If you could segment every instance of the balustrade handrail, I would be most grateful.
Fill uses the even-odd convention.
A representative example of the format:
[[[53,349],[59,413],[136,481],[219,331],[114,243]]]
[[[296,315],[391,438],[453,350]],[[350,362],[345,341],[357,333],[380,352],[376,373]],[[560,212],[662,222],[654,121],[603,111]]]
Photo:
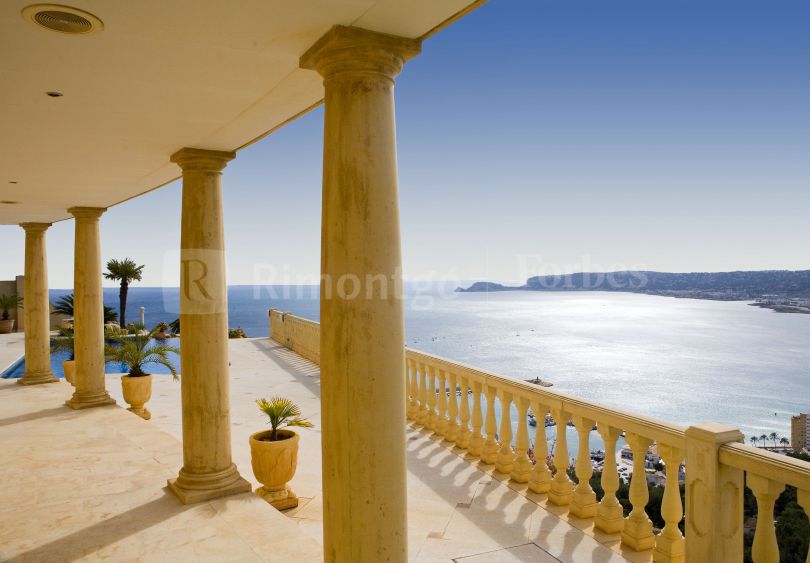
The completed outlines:
[[[810,491],[810,465],[806,462],[784,455],[739,443],[730,443],[721,445],[719,452],[719,460],[722,464],[743,470],[747,473],[754,474],[804,490]]]
[[[444,369],[462,371],[486,384],[504,388],[516,394],[543,396],[542,403],[550,407],[557,407],[574,416],[580,416],[664,443],[683,449],[685,445],[685,428],[674,424],[607,406],[585,399],[575,397],[526,382],[519,381],[496,373],[442,357],[410,348],[406,348],[406,356],[418,361],[431,362],[442,365]]]

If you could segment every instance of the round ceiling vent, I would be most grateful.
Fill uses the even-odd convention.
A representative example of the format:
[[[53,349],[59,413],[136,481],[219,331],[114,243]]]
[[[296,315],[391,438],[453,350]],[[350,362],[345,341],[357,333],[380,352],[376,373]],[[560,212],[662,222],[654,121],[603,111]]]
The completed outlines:
[[[85,35],[103,30],[103,24],[99,18],[87,12],[72,7],[52,4],[35,4],[22,9],[22,17],[46,29],[62,33],[78,35]]]

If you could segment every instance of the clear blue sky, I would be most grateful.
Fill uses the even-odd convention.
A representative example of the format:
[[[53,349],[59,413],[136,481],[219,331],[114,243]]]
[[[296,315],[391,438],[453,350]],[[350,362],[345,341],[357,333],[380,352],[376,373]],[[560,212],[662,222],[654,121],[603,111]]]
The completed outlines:
[[[422,55],[407,64],[396,88],[404,266],[407,277],[516,280],[537,272],[640,268],[673,271],[752,269],[810,269],[810,3],[805,0],[494,0],[426,42]],[[224,174],[229,276],[232,285],[283,281],[283,277],[318,274],[323,109],[317,110],[240,153]],[[146,265],[144,285],[176,285],[181,187],[176,183],[110,210],[102,219],[104,258],[129,256]],[[51,287],[71,287],[73,223],[57,223],[49,233]],[[0,226],[4,250],[0,280],[23,272],[23,235],[18,226]]]

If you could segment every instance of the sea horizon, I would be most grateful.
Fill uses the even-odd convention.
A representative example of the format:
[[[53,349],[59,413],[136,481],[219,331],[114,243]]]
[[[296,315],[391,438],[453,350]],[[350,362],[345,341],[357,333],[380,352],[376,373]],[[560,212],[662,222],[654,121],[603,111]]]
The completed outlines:
[[[617,292],[551,292],[517,291],[490,293],[458,293],[446,289],[455,282],[445,282],[420,291],[404,288],[406,345],[520,380],[538,377],[551,382],[555,390],[682,425],[715,421],[738,426],[746,436],[774,433],[790,436],[790,416],[810,410],[805,391],[810,374],[810,315],[783,314],[750,306],[747,301],[717,301]],[[318,286],[266,286],[229,285],[229,327],[243,327],[248,337],[268,337],[270,307],[315,321],[319,320]],[[144,306],[147,326],[177,318],[179,309],[179,287],[135,287],[128,289],[127,321],[138,321],[139,307]],[[104,303],[118,311],[118,288],[104,288]],[[54,289],[51,300],[71,291]]]

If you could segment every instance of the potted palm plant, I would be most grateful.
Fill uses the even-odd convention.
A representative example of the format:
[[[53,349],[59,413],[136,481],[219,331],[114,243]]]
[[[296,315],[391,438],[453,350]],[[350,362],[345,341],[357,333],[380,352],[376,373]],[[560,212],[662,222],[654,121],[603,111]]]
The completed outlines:
[[[17,295],[8,295],[4,294],[0,296],[0,309],[2,309],[2,316],[0,319],[0,334],[7,334],[12,332],[15,323],[14,319],[10,319],[9,309],[15,309],[21,306],[23,299]]]
[[[154,337],[157,339],[164,340],[168,338],[168,333],[166,332],[170,330],[169,324],[165,322],[159,322],[155,327],[155,332]]]
[[[133,336],[120,336],[112,338],[112,343],[105,345],[106,362],[119,362],[126,365],[129,369],[128,374],[121,377],[122,388],[124,399],[130,406],[128,410],[147,420],[151,418],[151,412],[145,408],[145,404],[150,400],[152,392],[152,375],[144,371],[145,366],[151,364],[163,365],[168,368],[173,378],[178,379],[176,369],[169,359],[169,353],[180,353],[179,348],[161,342],[153,341],[153,336],[157,329],[157,326],[145,334],[137,334]]]
[[[60,328],[52,346],[53,352],[63,351],[69,353],[69,358],[62,361],[62,366],[66,381],[75,386],[74,381],[75,372],[74,333],[73,329],[67,328]]]
[[[263,398],[256,401],[260,410],[267,416],[271,429],[255,433],[249,437],[252,466],[255,477],[263,485],[254,492],[279,510],[285,510],[298,506],[298,498],[288,484],[295,474],[300,436],[289,428],[294,427],[313,427],[312,423],[302,418],[300,408],[291,400],[280,397],[273,397],[269,401]]]

